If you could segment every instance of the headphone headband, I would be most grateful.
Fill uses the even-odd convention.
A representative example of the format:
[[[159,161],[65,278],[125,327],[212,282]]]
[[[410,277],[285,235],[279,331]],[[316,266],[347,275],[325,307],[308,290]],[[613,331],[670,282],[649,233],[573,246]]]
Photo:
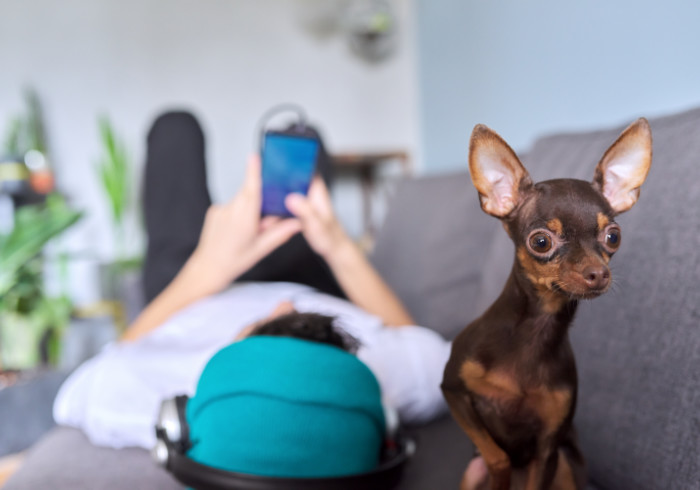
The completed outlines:
[[[398,443],[399,451],[397,455],[369,472],[341,477],[325,478],[287,478],[260,476],[226,471],[204,465],[197,462],[179,452],[172,446],[168,447],[168,460],[166,468],[177,480],[186,485],[201,490],[218,490],[225,489],[248,490],[355,490],[359,488],[367,490],[387,490],[395,487],[399,482],[404,465],[408,459],[415,451],[415,444],[412,440],[406,439]]]
[[[399,481],[405,464],[414,453],[416,447],[413,440],[404,436],[399,429],[394,436],[395,447],[386,452],[388,459],[372,470],[364,473],[339,477],[319,478],[286,478],[262,476],[232,472],[201,464],[185,455],[189,447],[187,422],[184,415],[188,396],[181,395],[173,399],[168,399],[163,401],[155,429],[157,442],[152,451],[153,458],[180,482],[198,490],[219,490],[223,489],[252,490],[352,490],[359,488],[370,490],[387,490],[395,487]]]
[[[271,119],[281,113],[286,112],[292,112],[296,114],[298,118],[297,126],[300,133],[302,134],[305,132],[307,123],[307,115],[303,108],[299,105],[292,103],[283,103],[275,106],[265,112],[259,120],[259,130],[260,150],[262,151],[264,143],[264,135],[268,124]]]

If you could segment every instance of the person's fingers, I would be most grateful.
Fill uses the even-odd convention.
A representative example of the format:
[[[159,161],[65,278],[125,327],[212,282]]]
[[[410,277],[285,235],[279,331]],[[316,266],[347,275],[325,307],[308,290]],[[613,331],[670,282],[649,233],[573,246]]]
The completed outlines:
[[[217,224],[220,220],[220,218],[222,211],[222,206],[214,204],[210,205],[206,212],[205,218],[202,231],[200,234],[199,241],[201,243],[203,239],[211,234],[212,230],[216,228]]]
[[[217,204],[211,204],[207,210],[205,218],[215,219],[217,215],[219,215],[221,212],[223,208],[221,205]]]
[[[314,191],[314,195],[317,197],[322,198],[330,202],[331,198],[330,199],[330,194],[326,185],[324,181],[320,176],[317,175],[312,178],[312,184]]]
[[[279,222],[282,218],[278,216],[266,216],[261,219],[260,224],[260,232],[264,231],[268,229],[276,223]]]
[[[248,159],[244,184],[244,190],[254,193],[260,194],[262,182],[261,171],[261,167],[259,155],[255,154],[251,154]]]
[[[253,248],[258,259],[262,258],[290,239],[293,235],[301,231],[301,222],[297,219],[284,219],[273,225],[259,235],[255,240]]]
[[[314,210],[307,198],[300,194],[294,193],[288,195],[285,199],[285,204],[288,210],[295,216],[302,220],[307,220],[313,217]]]
[[[488,478],[488,469],[482,457],[477,457],[472,459],[465,472],[460,486],[460,490],[479,490],[483,489]]]
[[[246,173],[243,185],[241,189],[225,206],[228,211],[230,219],[238,219],[238,217],[245,217],[247,222],[252,225],[252,221],[259,220],[262,198],[260,161],[258,156],[254,154],[249,157],[246,169]]]
[[[309,188],[308,197],[312,205],[321,213],[325,216],[332,216],[333,213],[331,196],[323,180],[320,176],[315,176]]]

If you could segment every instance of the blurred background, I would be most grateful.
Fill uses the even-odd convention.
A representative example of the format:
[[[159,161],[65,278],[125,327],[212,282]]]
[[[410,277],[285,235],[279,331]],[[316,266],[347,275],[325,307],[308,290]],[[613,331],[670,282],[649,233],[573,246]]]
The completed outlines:
[[[381,225],[383,205],[395,178],[463,170],[466,166],[468,139],[473,124],[484,123],[497,130],[518,151],[525,153],[536,137],[548,133],[621,124],[640,116],[652,117],[700,105],[700,6],[699,2],[633,0],[573,2],[554,0],[507,0],[496,2],[465,0],[0,0],[0,225],[0,356],[5,386],[19,373],[47,364],[69,370],[105,342],[139,310],[134,291],[145,245],[140,206],[141,180],[148,131],[155,118],[166,110],[189,110],[199,119],[206,137],[209,187],[215,202],[230,199],[241,183],[246,157],[257,148],[257,123],[264,112],[278,103],[293,102],[304,107],[311,121],[320,131],[339,169],[333,200],[348,231],[370,249],[373,232]]]

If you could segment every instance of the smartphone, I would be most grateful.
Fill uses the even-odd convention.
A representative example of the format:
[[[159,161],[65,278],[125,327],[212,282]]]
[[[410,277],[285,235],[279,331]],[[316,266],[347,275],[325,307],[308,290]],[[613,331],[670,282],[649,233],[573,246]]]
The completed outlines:
[[[262,216],[271,215],[287,217],[291,216],[284,203],[285,197],[291,193],[300,193],[306,195],[316,168],[316,162],[319,151],[319,141],[311,137],[294,134],[290,132],[265,131],[261,145],[262,179]]]

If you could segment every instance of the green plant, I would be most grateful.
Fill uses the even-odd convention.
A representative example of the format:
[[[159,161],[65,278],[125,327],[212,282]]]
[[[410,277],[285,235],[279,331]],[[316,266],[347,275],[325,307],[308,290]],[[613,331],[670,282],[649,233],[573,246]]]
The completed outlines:
[[[111,124],[107,118],[103,116],[98,122],[103,152],[97,164],[97,168],[102,186],[111,211],[112,221],[115,239],[115,248],[118,260],[125,260],[125,243],[124,220],[129,207],[131,195],[129,159],[125,146],[117,137]]]
[[[4,143],[3,145],[5,153],[9,156],[18,156],[23,153],[21,149],[22,145],[22,140],[23,122],[21,117],[13,117],[8,124],[8,128]]]
[[[3,149],[7,154],[15,156],[23,156],[28,150],[35,150],[42,153],[43,155],[47,155],[47,150],[46,133],[43,121],[43,112],[37,92],[33,88],[29,87],[24,90],[24,96],[26,108],[24,115],[14,117],[10,120],[5,138],[3,142]]]
[[[60,234],[79,220],[83,214],[70,209],[60,195],[49,195],[45,204],[26,206],[16,210],[14,227],[8,235],[0,235],[0,338],[2,350],[3,364],[12,367],[30,367],[38,357],[40,340],[47,340],[47,354],[50,362],[57,359],[58,343],[62,329],[68,323],[72,305],[65,294],[54,297],[47,296],[44,291],[42,275],[43,262],[41,252],[48,241]],[[10,350],[6,345],[14,341],[14,349]],[[21,343],[21,349],[16,346]]]
[[[36,91],[31,88],[25,89],[25,99],[28,109],[26,122],[28,149],[36,150],[45,155],[47,154],[46,134],[43,119],[43,111]]]
[[[62,197],[56,194],[47,196],[46,203],[41,205],[24,206],[15,212],[15,223],[10,235],[0,235],[0,299],[4,297],[11,288],[16,287],[19,271],[38,255],[49,240],[59,234],[79,220],[83,214],[70,209]]]

